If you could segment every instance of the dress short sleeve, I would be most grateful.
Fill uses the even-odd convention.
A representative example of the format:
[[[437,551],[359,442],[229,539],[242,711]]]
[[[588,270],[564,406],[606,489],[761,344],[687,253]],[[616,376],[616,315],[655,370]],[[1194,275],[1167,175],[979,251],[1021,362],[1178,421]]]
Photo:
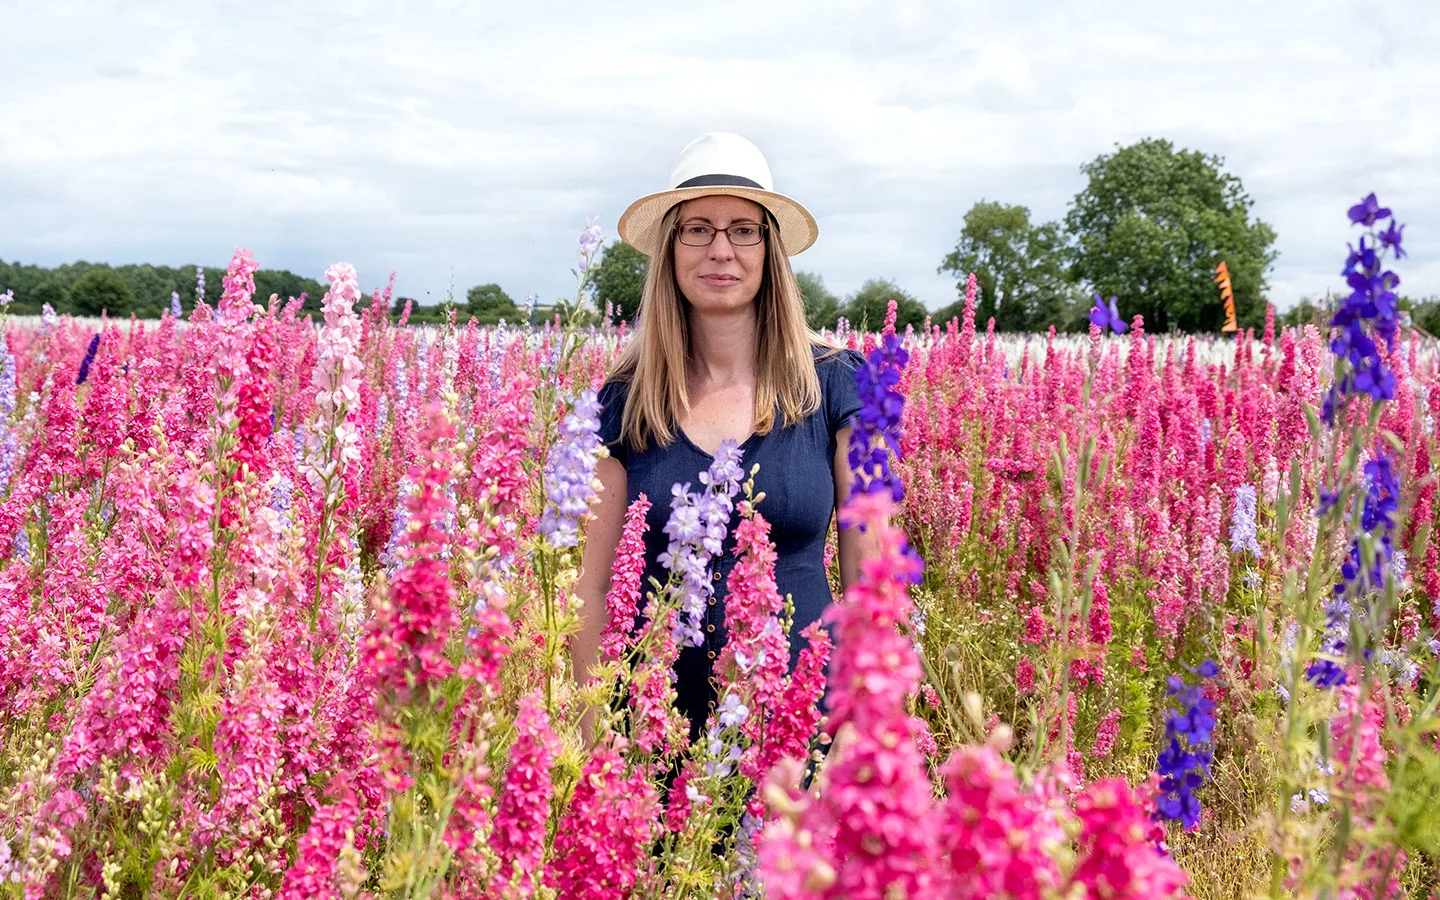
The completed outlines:
[[[852,350],[844,350],[820,362],[826,413],[829,430],[832,436],[849,424],[851,417],[862,408],[854,375],[857,368],[866,362],[859,352]]]
[[[610,381],[603,386],[597,398],[601,406],[599,436],[613,458],[623,466],[628,468],[628,451],[625,443],[621,438],[623,417],[629,386],[626,382]]]

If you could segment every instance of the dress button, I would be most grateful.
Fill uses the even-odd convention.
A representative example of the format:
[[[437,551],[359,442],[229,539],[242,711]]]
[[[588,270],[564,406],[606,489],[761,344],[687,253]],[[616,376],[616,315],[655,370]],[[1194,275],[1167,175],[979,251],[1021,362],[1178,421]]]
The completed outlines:
[[[708,600],[709,605],[713,606],[716,605],[716,598],[712,597]]]
[[[713,573],[712,580],[715,582],[719,582],[721,579],[721,572],[717,571]]]
[[[715,627],[713,623],[707,625],[707,631],[712,633],[715,631]]]
[[[712,660],[716,658],[716,652],[712,650],[708,652],[708,658]]]

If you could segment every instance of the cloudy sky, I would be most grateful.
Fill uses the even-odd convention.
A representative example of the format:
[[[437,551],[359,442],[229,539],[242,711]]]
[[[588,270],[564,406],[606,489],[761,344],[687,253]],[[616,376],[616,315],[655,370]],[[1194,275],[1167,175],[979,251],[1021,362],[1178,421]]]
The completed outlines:
[[[891,277],[934,308],[954,299],[954,280],[935,272],[972,204],[983,199],[1028,205],[1037,221],[1061,217],[1083,182],[1078,166],[1119,145],[1153,135],[1224,157],[1280,238],[1268,294],[1281,307],[1339,284],[1348,205],[1372,189],[1401,215],[1411,256],[1399,265],[1407,294],[1440,295],[1440,4],[1433,0],[1213,0],[1207,3],[912,0],[556,3],[545,0],[443,2],[133,2],[0,0],[0,258],[51,265],[74,260],[223,265],[236,246],[250,246],[261,264],[319,277],[330,261],[353,261],[368,288],[398,269],[397,292],[431,303],[491,280],[515,297],[573,295],[574,243],[589,214],[610,234],[628,202],[664,184],[680,148],[706,130],[737,130],[765,150],[779,189],[806,202],[821,224],[819,243],[794,261],[843,296],[869,277]]]

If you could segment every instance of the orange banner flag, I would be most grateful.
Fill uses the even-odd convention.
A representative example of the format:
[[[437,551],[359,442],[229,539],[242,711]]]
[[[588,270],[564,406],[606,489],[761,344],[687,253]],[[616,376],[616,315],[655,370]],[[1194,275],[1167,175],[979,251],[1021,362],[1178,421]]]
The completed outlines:
[[[1219,285],[1221,297],[1224,302],[1226,320],[1221,332],[1236,332],[1238,327],[1232,287],[1227,265],[1223,260],[1217,266],[1212,280]]]

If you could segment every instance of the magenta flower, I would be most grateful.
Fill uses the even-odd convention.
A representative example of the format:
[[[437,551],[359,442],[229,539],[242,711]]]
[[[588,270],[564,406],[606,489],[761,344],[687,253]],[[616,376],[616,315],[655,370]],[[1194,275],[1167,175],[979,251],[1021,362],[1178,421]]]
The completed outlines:
[[[527,695],[521,701],[515,722],[517,737],[510,751],[510,762],[505,774],[490,844],[499,860],[498,881],[514,888],[518,896],[532,896],[535,886],[535,874],[540,872],[551,800],[554,789],[550,773],[561,744],[551,729],[542,694],[538,691]]]

